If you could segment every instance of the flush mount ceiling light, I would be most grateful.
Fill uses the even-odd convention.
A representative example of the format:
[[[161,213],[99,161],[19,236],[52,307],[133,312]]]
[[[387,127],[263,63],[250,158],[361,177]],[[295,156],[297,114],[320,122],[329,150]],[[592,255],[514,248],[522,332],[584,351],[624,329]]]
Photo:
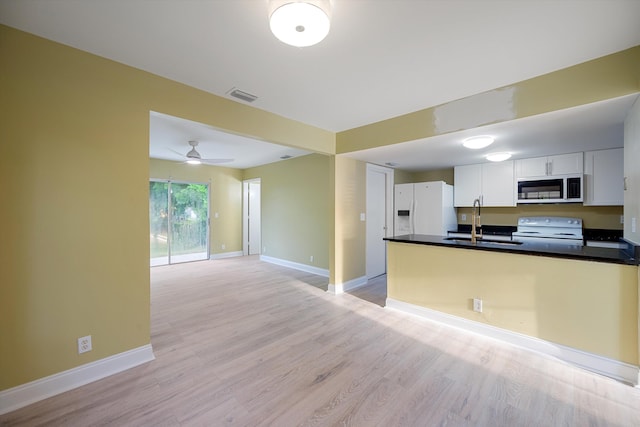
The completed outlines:
[[[305,47],[316,44],[323,40],[329,32],[330,24],[330,17],[329,19],[330,7],[329,0],[312,0],[302,1],[272,0],[270,4],[270,27],[273,34],[281,41],[292,46]]]
[[[467,148],[474,149],[479,149],[484,148],[490,145],[494,142],[494,137],[486,135],[478,136],[468,138],[463,141],[463,145]]]
[[[499,162],[504,161],[512,157],[511,153],[505,152],[501,152],[499,153],[493,153],[486,156],[486,159],[493,162]]]

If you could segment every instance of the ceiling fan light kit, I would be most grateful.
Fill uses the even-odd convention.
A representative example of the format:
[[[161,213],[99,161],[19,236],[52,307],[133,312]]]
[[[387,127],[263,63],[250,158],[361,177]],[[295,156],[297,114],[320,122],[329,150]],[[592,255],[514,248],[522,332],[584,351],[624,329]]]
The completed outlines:
[[[196,150],[196,148],[199,142],[197,141],[192,141],[194,140],[188,142],[190,146],[191,144],[192,149],[186,154],[187,159],[187,163],[192,164],[200,164],[201,162],[201,157],[200,153]]]
[[[323,40],[328,34],[330,27],[330,0],[308,0],[304,1],[278,0],[272,0],[270,3],[270,28],[275,37],[284,43],[298,47],[306,47],[314,45]]]
[[[204,162],[214,164],[221,163],[225,163],[233,161],[233,159],[202,159],[201,155],[196,149],[200,141],[191,140],[187,143],[193,148],[185,155],[186,159],[185,163],[193,165],[198,165]]]

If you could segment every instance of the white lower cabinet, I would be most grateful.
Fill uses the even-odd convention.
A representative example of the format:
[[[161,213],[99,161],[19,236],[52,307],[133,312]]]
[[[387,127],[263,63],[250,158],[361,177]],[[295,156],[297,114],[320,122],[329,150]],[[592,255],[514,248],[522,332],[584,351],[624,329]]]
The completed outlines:
[[[623,148],[584,152],[584,205],[595,206],[620,206],[624,205],[624,173],[623,169],[624,159],[624,155]]]
[[[514,161],[504,161],[506,162],[488,163],[460,166],[454,168],[454,205],[457,207],[471,207],[475,199],[480,198],[483,207],[516,206],[516,193],[514,173]]]

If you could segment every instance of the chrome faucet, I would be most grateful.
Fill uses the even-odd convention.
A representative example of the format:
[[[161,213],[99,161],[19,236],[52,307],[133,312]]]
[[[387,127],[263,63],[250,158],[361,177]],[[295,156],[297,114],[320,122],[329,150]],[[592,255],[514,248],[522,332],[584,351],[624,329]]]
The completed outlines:
[[[471,242],[476,244],[477,239],[482,239],[482,234],[480,216],[481,207],[481,203],[479,197],[473,201],[472,219]],[[477,212],[476,209],[476,204],[477,206]]]

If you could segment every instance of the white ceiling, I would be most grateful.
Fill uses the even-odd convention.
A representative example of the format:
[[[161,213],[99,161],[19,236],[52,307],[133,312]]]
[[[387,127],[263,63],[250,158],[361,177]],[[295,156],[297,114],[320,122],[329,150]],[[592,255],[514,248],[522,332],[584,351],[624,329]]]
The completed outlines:
[[[310,153],[307,151],[279,145],[222,132],[208,125],[155,112],[150,113],[150,157],[154,158],[184,162],[186,158],[186,153],[192,149],[188,142],[193,140],[198,141],[197,150],[206,164],[206,159],[232,159],[232,161],[220,163],[214,161],[210,163],[220,166],[243,169],[280,161],[282,156],[298,157]]]
[[[609,100],[546,114],[499,123],[470,130],[435,136],[430,138],[360,151],[344,155],[364,161],[381,165],[391,162],[394,168],[413,171],[448,168],[453,166],[486,162],[485,156],[490,153],[505,152],[511,153],[514,159],[622,147],[624,134],[623,121],[638,95],[634,94]],[[479,135],[492,135],[496,141],[487,148],[476,150],[466,149],[462,144],[465,138]]]
[[[130,0],[124,1],[102,0],[0,0],[0,23],[42,36],[228,98],[227,92],[234,87],[259,97],[251,106],[328,130],[336,132],[445,103],[574,65],[640,44],[640,0],[423,0],[333,0],[331,32],[320,44],[306,48],[296,48],[282,44],[268,31],[268,0]],[[428,153],[422,157],[438,159],[422,166],[434,167],[472,162],[454,149],[457,145],[438,136],[436,141],[422,142]],[[515,145],[528,156],[542,154],[543,143],[528,145],[522,142]],[[405,145],[386,149],[387,161],[400,162]],[[174,136],[186,147],[193,130]],[[216,158],[223,156],[211,137],[210,145]],[[566,135],[563,152],[575,151]],[[556,128],[541,137],[568,131]],[[507,125],[502,130],[515,138],[518,132],[509,130]],[[243,151],[224,156],[241,158]],[[599,132],[615,123],[603,123]],[[374,155],[368,149],[361,159]],[[157,141],[151,140],[151,154]],[[237,148],[245,142],[237,140]]]

